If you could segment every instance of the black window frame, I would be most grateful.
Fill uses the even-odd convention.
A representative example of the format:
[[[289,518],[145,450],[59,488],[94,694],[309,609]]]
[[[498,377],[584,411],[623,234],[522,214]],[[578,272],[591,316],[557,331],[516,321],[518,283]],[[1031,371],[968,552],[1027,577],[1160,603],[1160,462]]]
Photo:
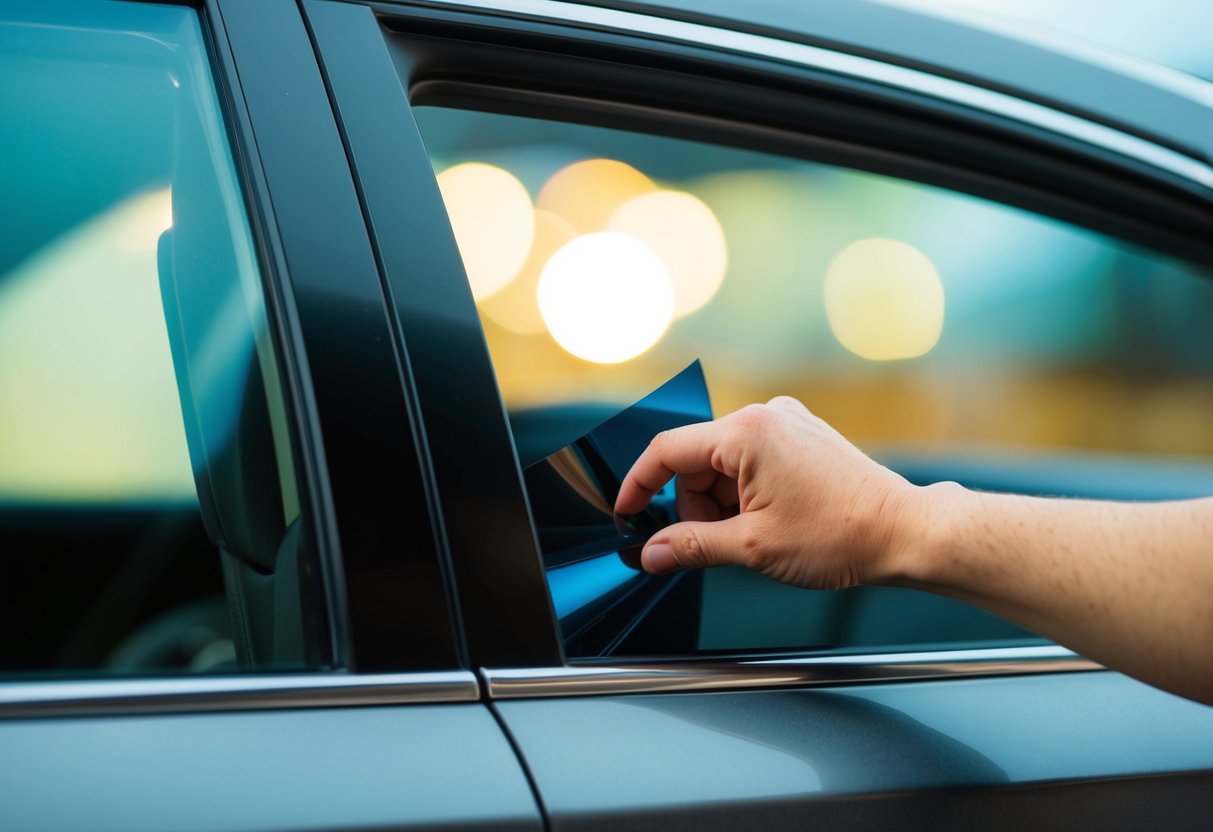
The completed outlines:
[[[463,646],[451,600],[453,590],[434,524],[425,450],[419,436],[407,358],[394,336],[357,192],[303,16],[294,0],[207,0],[199,10],[211,39],[212,59],[266,287],[270,319],[282,356],[297,436],[303,477],[313,485],[307,490],[331,616],[334,669],[364,673],[465,668]]]

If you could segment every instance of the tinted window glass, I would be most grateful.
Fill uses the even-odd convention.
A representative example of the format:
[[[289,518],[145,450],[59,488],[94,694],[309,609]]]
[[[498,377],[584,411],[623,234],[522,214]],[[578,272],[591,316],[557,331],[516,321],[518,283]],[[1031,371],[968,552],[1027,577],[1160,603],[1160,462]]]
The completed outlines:
[[[651,391],[695,359],[701,360],[716,416],[783,393],[798,397],[867,451],[916,482],[956,479],[975,488],[1148,500],[1213,493],[1213,329],[1213,281],[1194,267],[1049,218],[936,187],[824,164],[602,128],[438,108],[418,108],[418,117],[447,203],[524,464],[539,459]],[[693,649],[724,650],[934,646],[1027,639],[1031,635],[963,604],[908,591],[864,588],[834,593],[790,590],[740,570],[710,570],[683,609],[694,620]],[[616,655],[663,652],[642,629],[601,649]],[[613,565],[603,590],[615,591],[627,575]],[[584,598],[586,582],[559,576],[552,589],[575,584]],[[554,598],[567,626],[570,600]]]
[[[303,534],[282,398],[250,233],[196,13],[190,9],[131,3],[40,3],[17,0],[0,8],[0,185],[5,229],[0,238],[0,539],[6,577],[0,584],[1,672],[119,672],[216,671],[246,666],[302,667],[322,660],[305,619],[315,615],[305,574],[310,549]]]

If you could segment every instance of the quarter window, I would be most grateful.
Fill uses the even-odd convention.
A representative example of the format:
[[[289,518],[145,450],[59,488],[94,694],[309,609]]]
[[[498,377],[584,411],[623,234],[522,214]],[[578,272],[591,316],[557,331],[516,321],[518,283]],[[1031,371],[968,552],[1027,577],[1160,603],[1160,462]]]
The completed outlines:
[[[222,671],[245,667],[308,667],[324,661],[316,634],[310,547],[302,519],[283,398],[249,226],[196,11],[165,4],[15,1],[0,10],[0,124],[0,199],[4,205],[0,252],[0,541],[6,577],[0,584],[1,673],[148,673]]]

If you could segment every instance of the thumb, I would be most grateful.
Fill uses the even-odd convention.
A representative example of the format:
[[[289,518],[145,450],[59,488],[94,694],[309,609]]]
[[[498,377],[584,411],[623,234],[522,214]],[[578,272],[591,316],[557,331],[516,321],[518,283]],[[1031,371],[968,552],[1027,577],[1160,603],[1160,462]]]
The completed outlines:
[[[655,534],[646,544],[642,553],[642,566],[651,574],[661,574],[683,568],[701,568],[742,563],[743,535],[748,518],[743,514],[725,520],[702,522],[681,522],[670,526]]]

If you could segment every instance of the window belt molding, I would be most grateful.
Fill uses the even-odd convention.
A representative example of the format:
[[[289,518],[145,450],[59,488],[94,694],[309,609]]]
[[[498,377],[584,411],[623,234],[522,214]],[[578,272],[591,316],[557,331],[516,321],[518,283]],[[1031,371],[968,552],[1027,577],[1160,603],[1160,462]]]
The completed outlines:
[[[1094,671],[1106,668],[1058,645],[904,653],[819,656],[803,658],[712,663],[694,662],[621,666],[587,665],[571,667],[481,670],[489,699],[511,699],[597,695],[799,687],[1024,674],[1066,671]]]
[[[636,665],[594,665],[480,670],[489,699],[507,699],[800,687],[1042,673],[1104,670],[1103,666],[1057,645],[903,653],[819,656],[801,658],[731,662],[677,662]],[[158,679],[16,682],[0,684],[0,718],[141,714],[472,702],[479,701],[481,688],[475,675],[467,670],[428,673],[275,675]]]
[[[265,675],[195,678],[22,682],[0,684],[0,718],[199,712],[434,703],[477,702],[481,696],[477,678],[468,671],[385,674],[357,674]]]

